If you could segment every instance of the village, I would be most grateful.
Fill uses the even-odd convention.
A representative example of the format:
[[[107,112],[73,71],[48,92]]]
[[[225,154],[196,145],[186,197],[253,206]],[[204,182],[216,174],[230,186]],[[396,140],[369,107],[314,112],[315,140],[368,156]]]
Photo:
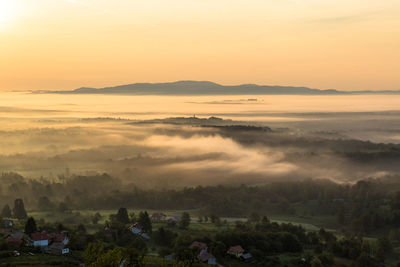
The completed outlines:
[[[161,212],[155,212],[150,216],[146,212],[141,212],[138,218],[132,220],[125,208],[120,208],[116,214],[112,214],[109,219],[99,231],[91,235],[86,232],[84,225],[79,225],[74,229],[68,229],[61,224],[56,225],[38,225],[33,217],[17,218],[12,214],[11,218],[0,218],[0,258],[7,259],[12,262],[19,258],[30,259],[40,256],[47,255],[53,259],[58,256],[61,264],[74,264],[85,265],[84,253],[87,246],[91,242],[101,242],[112,246],[123,247],[127,246],[135,248],[135,243],[137,249],[143,251],[142,257],[151,258],[159,258],[163,261],[173,265],[177,262],[186,262],[190,266],[198,264],[223,266],[213,254],[215,250],[215,243],[212,248],[203,240],[194,240],[183,246],[174,244],[179,235],[185,235],[191,222],[190,214],[184,211],[181,216],[168,216]],[[223,256],[240,263],[252,262],[252,255],[239,244],[234,244],[226,248]],[[164,244],[175,247],[170,250],[163,249],[163,253],[153,253],[155,247],[165,247]],[[132,266],[126,260],[122,260],[117,267]],[[220,223],[219,218],[213,216],[213,221],[209,223]],[[152,231],[153,225],[162,226],[156,231]],[[198,221],[209,220],[206,216],[204,219],[198,218]],[[83,234],[86,238],[82,239],[78,236]],[[130,240],[125,244],[120,240]],[[221,251],[218,249],[218,256],[221,257]],[[154,266],[150,264],[142,266]]]

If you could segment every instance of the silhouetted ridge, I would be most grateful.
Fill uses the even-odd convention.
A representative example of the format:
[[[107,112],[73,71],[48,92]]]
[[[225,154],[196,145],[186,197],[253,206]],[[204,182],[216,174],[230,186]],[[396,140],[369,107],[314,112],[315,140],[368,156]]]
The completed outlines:
[[[42,91],[41,93],[77,94],[111,94],[134,95],[332,95],[355,94],[398,94],[400,91],[338,91],[333,89],[325,90],[313,89],[305,87],[277,86],[271,86],[251,84],[247,84],[227,86],[207,81],[176,81],[178,82],[162,83],[138,83],[111,87],[99,88],[82,87],[71,91]]]

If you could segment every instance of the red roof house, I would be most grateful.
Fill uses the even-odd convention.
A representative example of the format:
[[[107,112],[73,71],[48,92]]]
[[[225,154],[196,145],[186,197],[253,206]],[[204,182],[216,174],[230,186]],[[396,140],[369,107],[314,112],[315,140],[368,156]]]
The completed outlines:
[[[46,232],[42,232],[40,233],[35,233],[31,234],[31,245],[35,246],[39,246],[43,247],[44,246],[48,246],[50,237]]]
[[[207,244],[202,242],[195,241],[188,247],[191,249],[196,248],[200,248],[200,250],[202,250],[207,248]]]
[[[165,220],[166,216],[165,214],[161,213],[153,213],[151,217],[152,220],[157,221]]]
[[[18,237],[14,237],[9,236],[9,237],[5,239],[7,240],[5,240],[8,245],[13,246],[19,246],[21,245],[23,241],[22,238]]]
[[[205,251],[201,253],[200,253],[197,258],[202,262],[206,262],[211,265],[216,265],[216,258],[211,254]]]
[[[239,245],[235,246],[230,247],[228,251],[226,252],[231,255],[236,255],[234,256],[239,257],[244,253],[244,249]]]

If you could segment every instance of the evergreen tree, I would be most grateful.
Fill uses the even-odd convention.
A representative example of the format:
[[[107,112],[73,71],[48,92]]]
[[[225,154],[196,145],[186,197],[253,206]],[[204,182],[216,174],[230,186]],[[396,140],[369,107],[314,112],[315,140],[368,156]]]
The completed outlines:
[[[185,212],[183,212],[181,220],[179,222],[179,228],[183,229],[187,229],[190,223],[191,219],[189,213]]]
[[[139,223],[142,225],[144,231],[150,233],[152,232],[152,224],[148,214],[146,210],[145,212],[140,212],[138,222]]]
[[[126,224],[128,224],[130,221],[127,210],[126,208],[120,208],[118,211],[118,212],[116,216],[116,220],[121,223]]]
[[[12,213],[10,208],[8,204],[6,204],[3,208],[1,213],[0,216],[0,217],[4,218],[8,218],[12,217]]]
[[[24,209],[24,204],[22,199],[16,199],[14,203],[14,207],[13,211],[14,213],[14,217],[18,219],[25,219],[27,218],[27,214],[25,208]]]
[[[36,223],[33,217],[29,217],[25,225],[25,234],[29,235],[33,233],[37,232],[37,228]]]

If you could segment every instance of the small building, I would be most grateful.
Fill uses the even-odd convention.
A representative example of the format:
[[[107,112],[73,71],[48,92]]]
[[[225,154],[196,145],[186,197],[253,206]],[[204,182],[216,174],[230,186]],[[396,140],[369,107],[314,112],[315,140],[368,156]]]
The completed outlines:
[[[41,232],[43,233],[35,233],[31,234],[30,243],[31,246],[38,247],[46,247],[49,245],[49,241],[50,237],[49,236],[46,232]]]
[[[22,245],[23,241],[22,237],[12,237],[10,236],[6,238],[5,241],[9,246],[16,247],[20,247]]]
[[[2,219],[2,222],[4,226],[4,227],[8,227],[12,228],[14,225],[14,224],[13,220],[4,219],[3,221]]]
[[[8,228],[0,228],[0,234],[4,234],[2,235],[6,236],[12,233],[12,229]]]
[[[26,235],[24,233],[20,232],[14,232],[10,234],[10,237],[17,238],[21,238],[21,239]]]
[[[143,230],[143,226],[139,223],[137,223],[132,226],[131,225],[130,231],[134,234],[141,237],[146,240],[150,240],[150,236],[146,233]]]
[[[54,233],[49,235],[51,242],[60,243],[65,244],[63,245],[67,245],[69,243],[69,239],[67,235],[62,233],[60,234],[56,234]]]
[[[191,249],[195,248],[199,248],[201,250],[205,250],[203,249],[207,250],[207,244],[202,242],[195,241],[188,247]]]
[[[153,213],[151,217],[151,220],[156,221],[162,221],[166,219],[166,215],[162,213]]]
[[[164,259],[171,260],[175,259],[173,258],[175,257],[171,254],[169,255],[164,256]]]
[[[198,260],[204,263],[206,263],[210,265],[216,265],[216,259],[212,254],[207,252],[206,250],[202,250],[198,256],[197,255]]]
[[[236,256],[238,258],[242,256],[244,252],[244,249],[239,245],[235,246],[230,247],[228,251],[226,252],[230,255]]]
[[[252,258],[252,255],[250,253],[246,253],[241,256],[244,260],[248,260]]]
[[[143,231],[143,226],[139,223],[134,224],[131,228],[130,227],[131,232],[137,235],[140,235]]]
[[[140,236],[147,241],[149,241],[151,239],[149,235],[146,233],[141,233]]]
[[[167,222],[169,226],[175,226],[181,219],[181,217],[179,216],[176,216],[169,218]]]
[[[70,250],[62,243],[58,242],[55,242],[53,243],[45,249],[46,252],[50,254],[57,255],[62,255],[69,254]]]

